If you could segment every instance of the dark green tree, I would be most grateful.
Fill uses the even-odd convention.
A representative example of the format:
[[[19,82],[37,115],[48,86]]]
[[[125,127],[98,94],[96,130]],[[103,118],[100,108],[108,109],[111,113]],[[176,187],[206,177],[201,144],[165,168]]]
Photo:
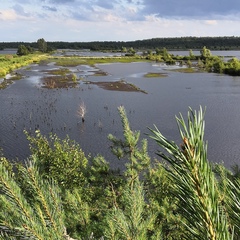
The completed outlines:
[[[17,55],[21,56],[26,55],[28,55],[30,53],[29,49],[24,45],[20,45],[18,46]]]
[[[40,39],[38,39],[37,42],[38,50],[44,53],[47,52],[48,47],[47,46],[47,42],[42,38]]]

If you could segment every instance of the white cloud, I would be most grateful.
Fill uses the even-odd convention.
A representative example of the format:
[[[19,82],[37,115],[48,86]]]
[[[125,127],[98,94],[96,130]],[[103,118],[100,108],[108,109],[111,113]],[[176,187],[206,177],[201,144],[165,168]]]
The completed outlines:
[[[208,25],[217,25],[218,23],[218,21],[216,20],[205,20],[207,21],[203,21]]]
[[[123,41],[161,37],[198,36],[240,36],[240,31],[239,27],[240,19],[240,15],[237,11],[238,8],[240,12],[240,0],[227,0],[233,7],[225,6],[225,2],[217,0],[188,1],[164,0],[61,0],[16,0],[10,1],[4,0],[0,7],[0,22],[4,20],[4,24],[0,24],[0,30],[5,33],[1,38],[2,41],[8,41],[13,38],[15,38],[20,41],[35,41],[37,36],[42,37],[50,41],[105,41],[109,40],[114,41]]]
[[[29,16],[31,15],[21,12],[16,12],[15,10],[11,9],[7,10],[5,10],[1,11],[0,9],[0,20],[7,21],[13,21],[22,20],[26,20],[32,17]]]
[[[30,14],[24,10],[24,9],[21,5],[17,4],[12,7],[16,13],[18,15],[28,17],[30,16]]]
[[[0,15],[0,19],[5,21],[10,20],[10,21],[15,20],[17,19],[17,15],[14,10],[5,10],[0,12],[1,13]]]

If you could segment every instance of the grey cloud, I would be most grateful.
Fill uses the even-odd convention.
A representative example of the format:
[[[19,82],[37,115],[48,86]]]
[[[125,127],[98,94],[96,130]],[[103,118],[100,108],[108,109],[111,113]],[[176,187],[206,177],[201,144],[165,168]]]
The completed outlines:
[[[23,4],[28,4],[32,2],[29,0],[19,0],[16,2]]]
[[[75,0],[51,0],[45,1],[47,0],[42,0],[43,2],[47,2],[55,4],[66,4],[71,3],[71,4],[77,1]]]
[[[14,9],[15,12],[20,15],[25,16],[30,16],[28,15],[30,14],[25,12],[23,7],[21,5],[17,4],[13,6],[12,9]]]
[[[46,10],[56,12],[57,10],[57,8],[53,7],[46,6],[42,6],[43,9]]]
[[[100,7],[107,9],[112,9],[114,6],[114,1],[106,1],[108,0],[104,1],[98,0],[95,4]]]
[[[67,14],[68,16],[78,20],[85,21],[96,21],[101,15],[101,10],[98,11],[95,7],[99,7],[106,10],[110,10],[114,9],[115,3],[120,0],[111,0],[113,1],[105,0],[74,0],[76,1],[71,0],[74,2],[72,4],[68,4],[69,10]],[[61,0],[57,2],[65,3],[70,1],[65,0]],[[53,1],[58,1],[56,0],[50,0]]]
[[[89,15],[84,13],[74,12],[72,12],[71,14],[71,18],[72,17],[75,19],[82,21],[89,21],[90,19],[89,20]]]
[[[206,17],[211,18],[211,16],[233,14],[240,10],[240,0],[200,0],[160,0],[143,0],[144,7],[143,12],[145,14],[156,14],[161,17],[178,17],[182,18],[195,17]]]
[[[113,8],[115,3],[119,1],[117,0],[90,0],[86,1],[79,0],[75,1],[75,4],[81,6],[83,6],[90,9],[94,6],[98,6],[105,9],[111,9]]]
[[[75,7],[84,7],[90,9],[92,9],[92,6],[98,6],[107,9],[111,9],[115,6],[113,5],[119,1],[120,0],[41,0],[41,2],[48,3],[58,4],[62,4],[66,5],[70,4]]]

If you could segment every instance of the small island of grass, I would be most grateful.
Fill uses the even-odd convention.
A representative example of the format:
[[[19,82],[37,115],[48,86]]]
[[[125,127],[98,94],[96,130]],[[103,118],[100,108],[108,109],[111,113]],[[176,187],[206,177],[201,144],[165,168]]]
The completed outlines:
[[[177,69],[173,69],[170,71],[185,73],[194,73],[198,72],[198,70],[194,68],[175,68]]]
[[[163,73],[148,73],[144,75],[144,77],[149,78],[154,78],[163,77],[167,77],[167,74]]]
[[[77,78],[75,74],[69,74],[65,75],[49,76],[47,76],[42,78],[43,86],[41,87],[50,89],[59,88],[69,88],[76,87],[78,83],[77,80]]]
[[[98,86],[106,90],[117,91],[134,92],[141,92],[146,94],[148,92],[146,92],[143,90],[142,90],[133,84],[127,82],[123,80],[118,80],[120,81],[110,82],[88,82],[88,84],[93,84]]]

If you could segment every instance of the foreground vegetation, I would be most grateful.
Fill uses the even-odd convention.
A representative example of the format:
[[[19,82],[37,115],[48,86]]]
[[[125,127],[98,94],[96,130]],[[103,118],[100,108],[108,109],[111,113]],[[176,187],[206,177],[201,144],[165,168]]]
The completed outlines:
[[[44,136],[37,130],[35,135],[26,134],[29,141],[32,154],[25,164],[13,164],[2,156],[0,166],[0,239],[84,239],[119,239],[134,240],[155,239],[170,240],[187,239],[236,240],[240,238],[240,178],[239,169],[235,172],[227,169],[220,165],[211,165],[207,159],[207,145],[204,140],[204,114],[201,108],[198,112],[189,109],[187,123],[181,114],[177,119],[182,146],[178,146],[173,142],[166,139],[156,127],[150,130],[149,137],[155,141],[160,148],[157,154],[164,162],[154,161],[149,157],[146,138],[139,143],[140,132],[131,130],[124,107],[118,107],[123,127],[123,138],[119,139],[112,135],[108,136],[112,144],[111,149],[116,158],[126,160],[125,170],[121,171],[111,169],[108,162],[101,156],[91,157],[84,154],[79,145],[69,139],[60,140],[56,135]]]

